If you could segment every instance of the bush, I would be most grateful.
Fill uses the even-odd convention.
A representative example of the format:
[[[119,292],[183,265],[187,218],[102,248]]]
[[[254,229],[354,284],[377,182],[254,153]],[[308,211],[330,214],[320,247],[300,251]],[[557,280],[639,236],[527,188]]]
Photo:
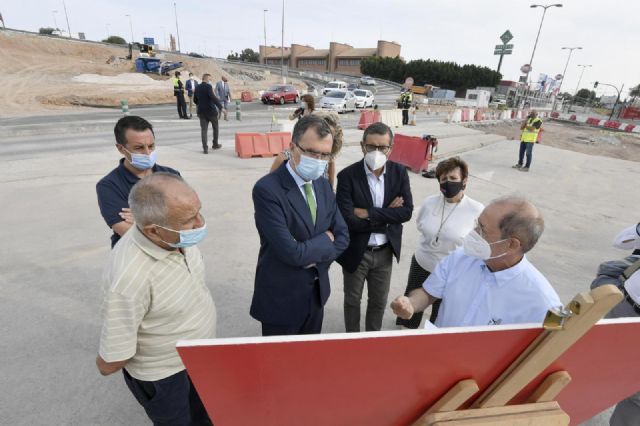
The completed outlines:
[[[52,35],[55,30],[54,28],[49,27],[39,28],[39,34],[50,35]]]
[[[374,57],[361,60],[361,70],[363,74],[400,83],[404,83],[405,78],[409,76],[413,77],[415,86],[421,86],[428,84],[460,92],[480,86],[491,87],[497,86],[502,78],[501,74],[488,68],[474,65],[465,65],[461,66],[454,62],[449,62],[433,60],[414,60],[406,63],[400,58]]]
[[[117,36],[113,35],[115,36],[110,36],[106,39],[102,40],[102,42],[115,44],[126,45],[127,43],[125,39],[121,37]]]

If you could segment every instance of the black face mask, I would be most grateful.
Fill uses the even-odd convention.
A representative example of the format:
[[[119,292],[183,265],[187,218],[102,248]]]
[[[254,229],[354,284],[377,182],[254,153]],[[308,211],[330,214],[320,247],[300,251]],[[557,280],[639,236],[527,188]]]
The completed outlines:
[[[466,186],[461,182],[451,181],[448,181],[440,183],[440,189],[445,198],[452,198],[458,195]]]

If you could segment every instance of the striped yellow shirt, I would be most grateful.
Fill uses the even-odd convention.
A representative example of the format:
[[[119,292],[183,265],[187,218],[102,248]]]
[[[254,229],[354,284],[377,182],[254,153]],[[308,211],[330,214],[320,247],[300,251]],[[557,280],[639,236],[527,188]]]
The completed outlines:
[[[129,360],[125,366],[130,375],[140,380],[153,381],[167,377],[185,369],[176,350],[176,341],[183,339],[205,339],[215,337],[216,313],[212,296],[205,283],[204,265],[201,254],[197,247],[183,249],[184,255],[178,251],[168,251],[156,245],[148,239],[134,225],[113,249],[103,277],[104,299],[102,309],[103,323],[100,341],[99,355],[107,362]]]

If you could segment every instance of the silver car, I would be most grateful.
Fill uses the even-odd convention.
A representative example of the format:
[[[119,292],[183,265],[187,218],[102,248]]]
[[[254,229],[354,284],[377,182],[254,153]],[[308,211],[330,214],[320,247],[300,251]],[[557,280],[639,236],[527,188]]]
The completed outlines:
[[[359,89],[353,90],[356,100],[356,104],[355,104],[357,108],[362,108],[373,107],[375,99],[373,93],[368,90]]]
[[[329,92],[322,98],[320,103],[321,109],[330,109],[340,113],[348,111],[355,111],[356,107],[356,98],[352,91],[333,91]]]

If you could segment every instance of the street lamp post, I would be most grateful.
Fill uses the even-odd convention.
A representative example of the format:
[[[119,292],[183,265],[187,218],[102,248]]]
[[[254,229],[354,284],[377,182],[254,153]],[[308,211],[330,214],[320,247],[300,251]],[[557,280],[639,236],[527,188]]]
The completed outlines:
[[[178,52],[181,52],[180,39],[178,22],[177,11],[177,7],[175,1],[174,3],[174,11],[176,23],[176,31],[178,47]]]
[[[547,9],[553,7],[563,7],[563,4],[558,4],[542,5],[534,4],[529,6],[532,8],[540,7],[544,9],[543,13],[536,38],[529,63],[530,67],[526,74],[527,80],[528,81],[529,74],[532,68],[533,61],[538,41],[541,30],[543,24]]]
[[[263,51],[264,51],[263,63],[266,64],[267,41],[266,36],[266,14],[268,11],[269,10],[265,9],[263,11],[264,32],[264,47]]]
[[[133,45],[134,41],[134,36],[132,24],[132,20],[131,15],[127,14],[125,16],[129,18],[130,25],[131,37],[131,42]]]
[[[574,92],[574,98],[579,88],[580,83],[581,81],[586,67],[592,67],[592,65],[578,65],[578,67],[582,67],[582,71],[581,71],[579,79]]]
[[[611,84],[604,83],[596,81],[594,85],[594,89],[598,87],[598,85],[602,85],[614,88],[615,89],[617,93],[617,97],[613,107],[610,115],[609,120],[611,120],[613,115],[615,111],[615,109],[620,99],[621,93],[624,87],[624,84],[622,85],[620,89],[619,89],[615,86]]]
[[[167,47],[167,43],[165,27],[163,26],[159,27],[162,29],[163,35],[164,50],[170,50]]]
[[[557,95],[561,95],[561,90],[566,74],[567,69],[573,50],[580,50],[583,48],[581,47],[563,47],[560,49],[565,50],[569,50],[569,53],[562,76],[562,78],[560,81],[560,85],[557,92]],[[557,96],[554,99],[554,104],[551,110],[555,110],[556,100],[557,100]]]
[[[57,30],[58,30],[56,18],[56,13],[58,13],[58,10],[54,10],[52,11],[54,23],[54,29]]]
[[[285,81],[284,78],[284,27],[285,5],[285,0],[283,0],[282,3],[282,27],[281,36],[282,34],[281,43],[281,76],[284,84]]]
[[[71,36],[71,32],[69,22],[68,15],[66,7],[65,1],[63,0],[63,6],[65,13],[66,20],[68,29],[68,34],[69,38],[73,38]]]

